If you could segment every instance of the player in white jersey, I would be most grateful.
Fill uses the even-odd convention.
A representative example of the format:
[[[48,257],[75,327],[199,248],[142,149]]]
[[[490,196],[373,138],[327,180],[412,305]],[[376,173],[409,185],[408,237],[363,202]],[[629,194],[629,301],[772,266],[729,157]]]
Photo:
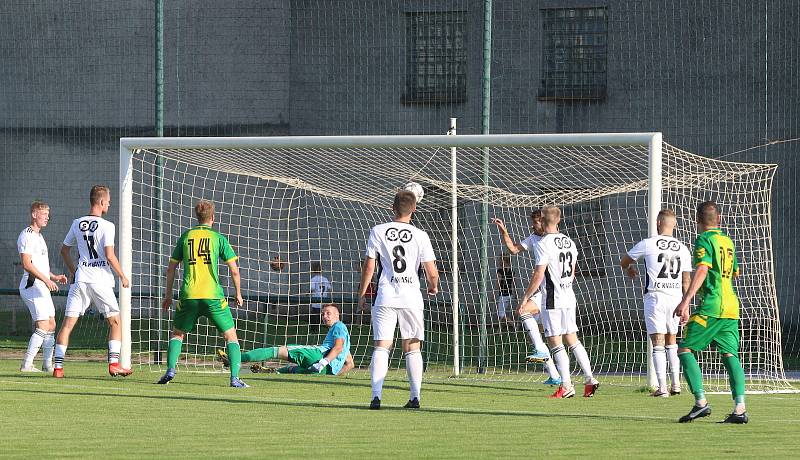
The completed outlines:
[[[562,342],[567,344],[581,367],[584,377],[584,397],[592,397],[600,385],[593,376],[588,355],[577,335],[576,308],[576,297],[573,289],[578,253],[576,245],[573,240],[559,231],[558,226],[561,219],[561,210],[554,206],[548,206],[542,209],[542,216],[545,235],[535,246],[536,268],[519,308],[524,311],[531,309],[538,310],[529,298],[543,284],[541,318],[556,366],[562,378],[562,383],[551,398],[569,398],[575,396],[575,390],[571,381],[569,357]]]
[[[358,295],[361,312],[365,311],[365,296],[378,260],[379,279],[377,293],[371,313],[375,349],[373,353],[370,368],[371,373],[372,399],[369,409],[380,409],[383,383],[388,371],[390,351],[393,343],[395,327],[399,326],[410,389],[410,398],[405,408],[419,408],[419,401],[423,370],[423,362],[420,349],[424,336],[423,299],[420,289],[418,270],[423,266],[427,281],[427,293],[434,296],[438,291],[439,276],[430,239],[426,232],[410,224],[412,214],[416,209],[416,197],[411,191],[401,191],[396,194],[393,205],[394,221],[378,225],[372,228],[369,236]]]
[[[518,315],[533,345],[531,352],[527,357],[525,361],[542,363],[550,376],[542,383],[550,385],[558,385],[562,383],[559,373],[551,358],[549,350],[542,338],[537,321],[540,315],[531,311],[523,311],[517,310]],[[541,239],[543,234],[541,209],[530,212],[530,219],[533,232],[521,242],[514,242],[502,220],[498,218],[492,218],[491,222],[497,226],[504,244],[512,256],[524,251],[533,252],[535,246]],[[541,289],[537,289],[533,294],[530,305],[535,305],[538,311],[541,304]]]
[[[330,302],[332,289],[332,285],[328,278],[322,274],[321,262],[312,262],[311,265],[310,294],[312,298],[311,308],[312,310],[312,315],[319,316],[322,305]]]
[[[646,328],[653,344],[652,353],[658,387],[651,395],[655,397],[666,397],[680,393],[680,364],[676,337],[679,331],[679,319],[673,313],[689,286],[692,267],[691,254],[685,245],[672,236],[676,223],[675,213],[669,209],[663,209],[657,216],[657,236],[644,239],[635,245],[621,260],[621,268],[633,279],[639,274],[633,264],[643,257],[646,271],[644,291],[644,308]],[[670,367],[671,387],[668,392],[666,383],[667,361]]]
[[[20,233],[17,242],[18,251],[24,272],[19,287],[20,294],[31,315],[35,329],[29,341],[20,371],[25,372],[42,372],[33,365],[33,360],[41,347],[43,354],[43,369],[47,372],[51,372],[55,329],[55,311],[50,292],[59,290],[57,283],[67,284],[67,276],[53,274],[50,269],[48,249],[40,230],[48,225],[50,209],[48,205],[41,201],[35,201],[30,205],[31,224]]]
[[[108,344],[108,373],[113,376],[127,376],[133,372],[129,369],[123,369],[119,364],[119,357],[121,346],[121,327],[119,317],[119,306],[114,292],[115,274],[119,277],[123,288],[129,288],[129,280],[124,274],[114,251],[115,225],[101,217],[108,212],[111,197],[109,187],[97,185],[90,190],[90,214],[74,220],[65,238],[60,253],[74,280],[68,294],[64,321],[58,333],[56,341],[54,377],[64,378],[63,364],[71,332],[80,317],[93,302],[96,310],[104,315],[109,325]],[[71,248],[77,246],[79,258],[76,266],[70,254]]]

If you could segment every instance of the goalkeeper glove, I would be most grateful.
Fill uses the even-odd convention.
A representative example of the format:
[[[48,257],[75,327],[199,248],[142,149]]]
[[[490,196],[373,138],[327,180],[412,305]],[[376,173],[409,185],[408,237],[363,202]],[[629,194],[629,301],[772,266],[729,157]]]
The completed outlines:
[[[330,362],[326,359],[324,358],[319,361],[311,366],[311,370],[312,370],[317,373],[319,373],[323,372],[325,368],[329,363]]]

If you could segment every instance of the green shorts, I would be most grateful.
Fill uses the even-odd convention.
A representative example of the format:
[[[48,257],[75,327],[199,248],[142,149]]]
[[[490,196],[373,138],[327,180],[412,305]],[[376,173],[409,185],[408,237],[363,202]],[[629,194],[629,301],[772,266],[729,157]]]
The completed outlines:
[[[737,357],[739,348],[739,320],[737,319],[711,317],[703,315],[692,315],[686,325],[684,337],[679,344],[679,348],[686,348],[696,351],[701,351],[708,347],[712,342],[715,343],[717,351],[722,354],[729,353]]]
[[[301,371],[295,373],[306,373],[302,370],[309,370],[313,365],[325,357],[318,347],[305,345],[287,345],[288,356],[290,361],[298,365],[301,369]],[[330,365],[327,365],[322,373],[332,375],[333,373]]]
[[[210,320],[217,328],[222,333],[230,329],[234,328],[235,325],[226,299],[184,299],[177,302],[176,311],[173,321],[173,328],[189,333],[196,327],[197,320],[200,316],[204,316]]]

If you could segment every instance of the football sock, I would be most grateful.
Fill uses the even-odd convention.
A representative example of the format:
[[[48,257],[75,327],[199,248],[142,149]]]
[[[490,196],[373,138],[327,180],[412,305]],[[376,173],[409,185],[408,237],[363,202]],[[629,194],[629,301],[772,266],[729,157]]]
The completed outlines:
[[[121,346],[121,341],[115,340],[108,340],[108,363],[111,364],[119,362]]]
[[[545,368],[550,378],[554,379],[559,379],[560,375],[552,358],[544,363]]]
[[[54,368],[63,368],[63,364],[67,348],[67,345],[55,344],[54,361]]]
[[[55,343],[55,331],[49,331],[43,341],[42,348],[44,367],[52,367],[53,355]]]
[[[178,359],[182,348],[182,339],[176,337],[172,337],[169,342],[168,346],[167,363],[167,369],[175,369],[177,364]]]
[[[685,378],[691,391],[694,395],[697,402],[705,399],[705,395],[703,387],[702,374],[700,367],[693,353],[691,351],[678,354],[684,373]]]
[[[530,314],[524,314],[520,319],[527,333],[537,351],[542,352],[549,352],[548,348],[545,344],[540,334],[538,324],[535,318]]]
[[[566,388],[572,388],[569,357],[562,344],[551,349],[551,354],[555,362],[557,368],[562,379],[562,385]]]
[[[388,372],[389,358],[389,350],[381,347],[375,347],[372,357],[370,368],[371,377],[372,397],[382,398],[382,389],[383,383]]]
[[[279,347],[267,347],[265,348],[258,348],[241,354],[241,362],[247,362],[262,361],[275,358],[278,356]]]
[[[653,346],[653,350],[652,352],[654,367],[659,389],[663,389],[666,388],[666,370],[667,364],[665,348],[661,346]]]
[[[229,341],[226,345],[226,350],[230,363],[230,368],[231,378],[238,378],[240,370],[241,362],[241,350],[238,341]]]
[[[678,344],[673,344],[671,345],[666,345],[666,356],[669,364],[669,368],[671,379],[671,383],[673,387],[680,387],[680,362],[678,356]]]
[[[32,367],[34,359],[40,348],[45,340],[47,333],[46,331],[36,328],[33,334],[31,335],[26,352],[24,356],[23,367]]]
[[[569,347],[573,355],[581,368],[586,383],[592,383],[593,379],[593,374],[588,354],[582,343],[579,341]],[[569,372],[569,368],[567,368],[567,372]]]
[[[414,350],[405,353],[405,357],[407,373],[410,389],[410,400],[415,398],[419,399],[420,395],[423,372],[423,359],[420,350]]]
[[[730,356],[722,356],[722,360],[725,367],[727,369],[731,391],[735,404],[740,405],[738,404],[744,405],[745,389],[745,375],[740,362],[737,356],[732,355]]]

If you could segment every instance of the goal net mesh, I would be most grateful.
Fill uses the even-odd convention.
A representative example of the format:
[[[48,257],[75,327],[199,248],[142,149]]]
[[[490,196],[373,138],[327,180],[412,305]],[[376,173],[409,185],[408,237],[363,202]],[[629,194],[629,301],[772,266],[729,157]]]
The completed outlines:
[[[356,373],[367,373],[372,351],[370,315],[358,312],[356,295],[369,228],[390,220],[393,194],[409,180],[422,184],[425,193],[412,222],[430,234],[441,275],[440,294],[426,300],[426,339],[422,348],[427,375],[451,376],[454,364],[454,336],[458,333],[461,376],[485,379],[542,380],[546,377],[540,365],[524,363],[530,347],[522,327],[512,310],[505,312],[512,322],[501,321],[498,311],[497,272],[504,249],[495,226],[485,222],[490,216],[503,219],[516,242],[530,235],[529,211],[547,204],[563,207],[562,231],[573,238],[580,249],[575,285],[579,333],[597,373],[616,376],[616,380],[638,385],[647,382],[647,341],[642,308],[642,279],[628,280],[619,268],[619,260],[638,240],[647,237],[648,145],[621,146],[579,145],[560,147],[522,146],[457,148],[459,323],[454,325],[453,304],[451,151],[449,147],[221,148],[184,148],[142,149],[133,151],[133,249],[132,346],[134,363],[163,368],[173,312],[160,310],[166,263],[181,232],[196,224],[192,208],[200,198],[216,203],[216,228],[228,238],[239,256],[244,306],[232,309],[243,351],[265,346],[321,343],[326,331],[310,304],[320,301],[310,295],[311,264],[317,262],[332,285],[330,301],[337,303],[350,330]],[[716,161],[663,144],[662,203],[677,213],[676,237],[691,247],[695,237],[694,208],[704,200],[717,200],[723,212],[722,226],[735,241],[743,274],[735,283],[741,302],[741,355],[749,390],[779,390],[787,387],[782,364],[779,317],[775,293],[770,228],[770,195],[775,166]],[[225,346],[215,327],[203,319],[184,342],[179,368],[183,370],[221,370],[213,358],[216,348]],[[724,368],[712,348],[699,356],[709,391],[728,389]],[[533,271],[533,254],[523,253],[513,258],[515,306]],[[393,368],[405,366],[398,343],[390,355]],[[226,267],[221,265],[221,278],[229,296],[234,292]],[[274,271],[271,261],[279,256],[284,265]]]

